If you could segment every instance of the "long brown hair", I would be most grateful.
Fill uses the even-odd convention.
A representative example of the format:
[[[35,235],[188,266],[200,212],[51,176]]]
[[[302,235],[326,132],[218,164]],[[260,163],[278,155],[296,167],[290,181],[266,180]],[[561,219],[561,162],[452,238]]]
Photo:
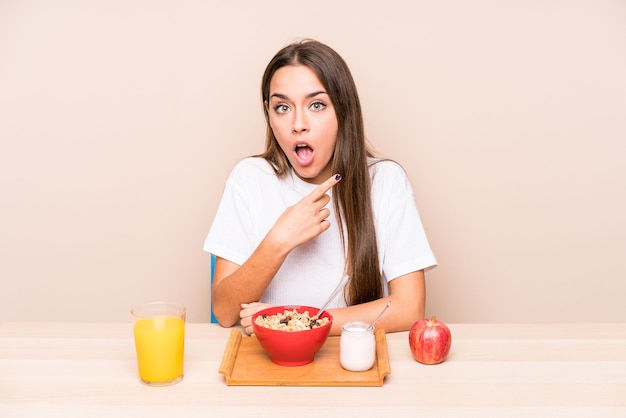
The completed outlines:
[[[351,276],[346,297],[348,304],[353,305],[377,299],[383,296],[383,292],[371,198],[371,183],[367,159],[374,156],[365,139],[362,113],[356,86],[348,66],[340,55],[328,46],[315,40],[305,40],[285,46],[275,55],[266,68],[262,80],[261,90],[263,103],[269,103],[270,83],[275,72],[282,67],[292,65],[304,65],[314,71],[328,94],[333,104],[338,122],[338,132],[333,156],[331,164],[333,172],[342,174],[342,180],[333,187],[334,206],[345,252],[347,243],[347,259],[346,272]],[[267,106],[263,106],[267,127],[265,152],[259,155],[270,162],[278,176],[284,176],[292,167],[279,145],[270,126]]]

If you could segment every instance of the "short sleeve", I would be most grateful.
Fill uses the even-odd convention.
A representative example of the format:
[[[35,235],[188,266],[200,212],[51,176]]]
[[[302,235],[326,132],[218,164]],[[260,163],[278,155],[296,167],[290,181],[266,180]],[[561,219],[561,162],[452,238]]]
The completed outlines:
[[[253,229],[251,225],[252,215],[249,202],[253,201],[246,194],[246,190],[240,186],[245,176],[236,165],[227,180],[221,200],[212,224],[203,246],[204,250],[240,265],[250,256],[256,245],[252,233]]]
[[[405,171],[397,163],[390,161],[382,161],[374,165],[372,189],[380,262],[385,278],[389,281],[395,278],[415,271],[429,269],[436,266],[437,262],[429,243],[421,220],[413,191]]]

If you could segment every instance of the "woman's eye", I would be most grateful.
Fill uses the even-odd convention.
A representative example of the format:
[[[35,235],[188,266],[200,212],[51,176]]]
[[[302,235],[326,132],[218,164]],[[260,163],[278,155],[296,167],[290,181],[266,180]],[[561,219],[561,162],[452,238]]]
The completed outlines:
[[[324,103],[320,102],[315,102],[310,105],[311,109],[315,111],[319,111],[323,110],[326,106]]]
[[[280,105],[276,105],[274,108],[277,113],[286,113],[289,111],[289,107],[287,105],[283,104],[278,104]]]

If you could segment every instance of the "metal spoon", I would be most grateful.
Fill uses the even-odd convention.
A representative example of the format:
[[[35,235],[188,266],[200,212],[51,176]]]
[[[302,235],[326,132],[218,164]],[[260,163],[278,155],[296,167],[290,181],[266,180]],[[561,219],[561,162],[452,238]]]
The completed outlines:
[[[366,329],[365,332],[369,332],[372,328],[373,329],[374,324],[380,319],[385,312],[390,306],[391,305],[391,301],[388,302],[388,303],[378,316],[372,322]]]
[[[341,280],[328,299],[315,315],[313,318],[320,318],[320,316],[328,306],[333,300],[340,290],[342,290],[345,285],[349,279],[349,275],[345,275]]]

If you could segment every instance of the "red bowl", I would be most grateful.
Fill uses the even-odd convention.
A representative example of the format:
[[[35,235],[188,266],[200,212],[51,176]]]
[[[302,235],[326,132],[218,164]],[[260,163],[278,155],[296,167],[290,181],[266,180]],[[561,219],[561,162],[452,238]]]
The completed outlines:
[[[316,354],[322,347],[327,339],[331,329],[333,318],[327,311],[323,312],[320,319],[328,317],[329,323],[317,328],[297,331],[289,331],[266,328],[256,323],[256,318],[265,314],[269,316],[282,313],[286,310],[295,310],[299,313],[303,313],[308,310],[310,316],[315,315],[319,309],[314,307],[294,305],[285,305],[281,306],[276,306],[262,310],[253,315],[252,320],[255,335],[261,345],[275,364],[286,366],[301,366],[312,362]]]

